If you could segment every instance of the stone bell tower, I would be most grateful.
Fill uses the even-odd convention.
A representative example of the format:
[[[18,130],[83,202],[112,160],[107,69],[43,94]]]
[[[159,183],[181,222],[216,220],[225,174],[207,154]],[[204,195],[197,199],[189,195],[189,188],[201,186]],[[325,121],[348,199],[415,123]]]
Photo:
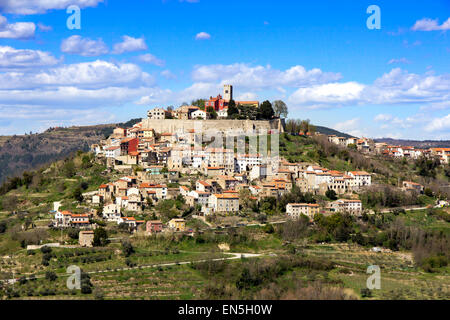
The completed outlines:
[[[233,99],[233,86],[231,85],[224,85],[223,94],[223,98],[225,101],[229,101]]]

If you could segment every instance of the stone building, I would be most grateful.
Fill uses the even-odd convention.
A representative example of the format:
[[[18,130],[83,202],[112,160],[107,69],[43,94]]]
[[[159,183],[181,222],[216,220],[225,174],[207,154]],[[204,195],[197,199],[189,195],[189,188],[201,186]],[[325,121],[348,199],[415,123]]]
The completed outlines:
[[[94,231],[90,231],[80,231],[79,236],[79,245],[83,247],[91,247],[93,246],[94,238]]]

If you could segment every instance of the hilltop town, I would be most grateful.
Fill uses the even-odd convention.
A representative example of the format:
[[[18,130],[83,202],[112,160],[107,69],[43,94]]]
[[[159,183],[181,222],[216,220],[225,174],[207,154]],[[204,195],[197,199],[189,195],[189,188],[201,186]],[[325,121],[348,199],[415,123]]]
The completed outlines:
[[[205,101],[203,106],[181,106],[175,109],[154,108],[148,111],[147,118],[128,128],[116,127],[110,137],[90,146],[96,161],[106,165],[107,171],[116,173],[117,179],[100,185],[97,190],[82,194],[83,200],[92,209],[101,207],[100,214],[105,221],[125,225],[133,231],[141,229],[150,234],[163,231],[174,232],[193,231],[186,228],[186,218],[194,217],[208,224],[225,225],[228,218],[241,216],[240,220],[248,222],[249,217],[242,218],[242,211],[250,207],[257,207],[271,199],[278,201],[292,193],[293,187],[301,193],[311,195],[308,203],[287,202],[283,210],[288,218],[299,218],[302,214],[313,221],[316,214],[348,213],[359,217],[364,213],[374,212],[368,208],[364,208],[359,197],[360,192],[368,189],[372,184],[372,174],[363,170],[341,171],[323,167],[313,162],[288,162],[283,156],[274,158],[259,152],[249,153],[248,145],[240,153],[234,148],[207,146],[201,138],[206,133],[193,130],[195,122],[226,132],[230,130],[230,123],[249,120],[226,120],[229,104],[232,100],[232,86],[226,85],[224,89],[224,98],[220,95]],[[447,163],[449,151],[445,148],[424,150],[388,146],[366,138],[346,138],[329,135],[326,139],[331,143],[365,154],[402,156],[417,159],[423,156],[429,158],[436,156],[442,164]],[[54,227],[91,227],[92,214],[74,214],[69,211],[60,211],[55,207]],[[192,209],[186,217],[176,216],[171,217],[163,216],[154,208],[174,200],[180,201]],[[274,118],[252,126],[248,134],[256,137],[260,135],[259,129],[265,128],[269,135],[280,133],[273,128],[281,128],[279,119],[277,125],[271,126]],[[400,182],[399,189],[414,195],[424,194],[424,185],[406,180]],[[260,106],[258,101],[238,101],[236,105],[246,105],[256,109]],[[318,133],[301,131],[292,136],[322,136]],[[217,112],[224,120],[211,120],[210,112]],[[159,130],[149,127],[158,120]],[[228,121],[226,126],[220,128],[219,121]],[[154,220],[139,219],[150,216],[158,218]],[[164,126],[164,121],[170,121],[170,125]],[[446,201],[441,201],[439,205],[444,205]]]
[[[290,163],[281,157],[274,159],[259,153],[239,153],[232,149],[203,146],[198,144],[198,136],[204,134],[193,129],[186,129],[185,121],[211,121],[207,112],[196,106],[182,106],[170,111],[155,107],[147,112],[148,119],[163,122],[167,119],[174,119],[183,123],[183,127],[172,126],[170,132],[161,132],[147,126],[145,119],[129,128],[116,128],[111,136],[90,147],[97,161],[106,162],[107,169],[124,174],[118,179],[99,186],[98,190],[83,194],[84,200],[93,206],[102,205],[102,217],[107,221],[126,224],[135,231],[142,224],[146,223],[145,230],[149,233],[156,232],[154,226],[163,224],[160,220],[150,221],[136,220],[132,214],[140,215],[147,210],[149,202],[155,205],[166,200],[180,199],[190,207],[195,208],[195,216],[207,222],[212,216],[216,217],[238,215],[244,201],[258,203],[267,198],[279,199],[290,192],[295,185],[300,192],[324,197],[327,192],[343,198],[331,201],[320,207],[315,203],[290,203],[285,206],[287,217],[298,218],[302,213],[313,220],[315,214],[319,213],[348,212],[355,215],[361,215],[364,209],[357,195],[360,189],[371,185],[371,174],[364,171],[349,171],[343,172],[321,167],[312,163]],[[220,95],[205,102],[205,107],[211,107],[220,114],[226,115],[229,103],[232,99],[232,86],[224,86],[224,99]],[[85,215],[84,224],[79,221],[72,222],[78,215],[71,219],[71,212],[59,212],[55,213],[55,227],[68,227],[74,225],[89,227],[89,216]],[[167,230],[178,231],[185,231],[181,217],[167,221]],[[259,101],[238,101],[237,105],[248,105],[258,109]],[[257,130],[253,129],[250,133],[258,135]],[[158,232],[164,228],[157,228]]]
[[[320,134],[308,120],[284,120],[288,108],[283,102],[233,101],[232,86],[225,85],[223,94],[176,108],[150,108],[146,117],[114,128],[111,134],[91,145],[88,152],[78,151],[72,156],[9,180],[1,186],[0,247],[5,256],[0,259],[0,296],[10,298],[40,296],[111,298],[138,295],[143,298],[174,296],[192,298],[196,295],[206,298],[253,297],[279,298],[278,289],[286,295],[293,294],[286,284],[275,284],[274,278],[289,282],[290,269],[307,273],[314,285],[325,288],[340,283],[335,295],[325,289],[324,294],[339,298],[394,297],[399,294],[425,298],[447,293],[448,286],[437,277],[447,269],[447,237],[449,208],[449,183],[448,148],[434,148],[426,150],[375,143],[372,139]],[[392,282],[409,280],[408,288],[415,288],[414,272],[426,272],[437,276],[418,284],[423,288],[431,284],[434,288],[420,293],[382,291],[378,293],[362,289],[359,282],[347,285],[354,274],[364,273],[367,261],[382,260],[390,268],[386,276]],[[95,281],[85,283],[80,292],[65,289],[63,280],[54,288],[55,279],[63,278],[62,269],[74,263],[89,271]],[[139,289],[121,281],[131,278],[146,285]],[[261,271],[261,262],[272,276],[267,279]],[[194,285],[186,283],[185,273],[190,275]],[[399,267],[406,271],[402,278],[396,273]],[[269,290],[264,284],[279,288]],[[297,290],[304,284],[295,282]],[[106,285],[112,281],[117,287]]]

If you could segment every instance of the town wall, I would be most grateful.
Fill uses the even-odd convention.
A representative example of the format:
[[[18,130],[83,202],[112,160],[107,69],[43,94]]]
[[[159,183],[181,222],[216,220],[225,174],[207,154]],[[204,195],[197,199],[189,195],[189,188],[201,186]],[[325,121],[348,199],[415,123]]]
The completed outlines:
[[[265,121],[266,120],[226,120],[228,119],[220,120],[191,120],[169,119],[160,120],[156,119],[147,119],[142,119],[142,127],[146,129],[153,129],[159,133],[173,133],[182,131],[185,132],[195,129],[195,126],[201,123],[202,129],[204,131],[211,131],[211,130],[223,132],[230,130],[241,130],[245,132],[250,132],[254,130],[259,130],[264,129],[268,131],[276,129],[280,132],[284,132],[284,119],[277,119]]]

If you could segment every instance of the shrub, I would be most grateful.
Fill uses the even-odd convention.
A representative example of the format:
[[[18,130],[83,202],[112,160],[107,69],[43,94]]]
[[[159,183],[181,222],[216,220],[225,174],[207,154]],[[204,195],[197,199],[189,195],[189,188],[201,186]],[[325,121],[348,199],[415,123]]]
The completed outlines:
[[[47,246],[44,246],[40,248],[40,251],[44,254],[51,253],[52,251],[52,249],[51,248]]]
[[[57,277],[56,273],[55,273],[51,271],[47,271],[45,275],[45,279],[49,280],[50,281],[54,281],[58,278]]]
[[[125,257],[129,257],[130,255],[134,253],[134,249],[130,242],[128,241],[123,241],[122,244],[122,253],[123,253]]]
[[[360,290],[361,294],[361,295],[363,298],[368,297],[372,297],[372,291],[370,289],[366,288],[363,288]]]

